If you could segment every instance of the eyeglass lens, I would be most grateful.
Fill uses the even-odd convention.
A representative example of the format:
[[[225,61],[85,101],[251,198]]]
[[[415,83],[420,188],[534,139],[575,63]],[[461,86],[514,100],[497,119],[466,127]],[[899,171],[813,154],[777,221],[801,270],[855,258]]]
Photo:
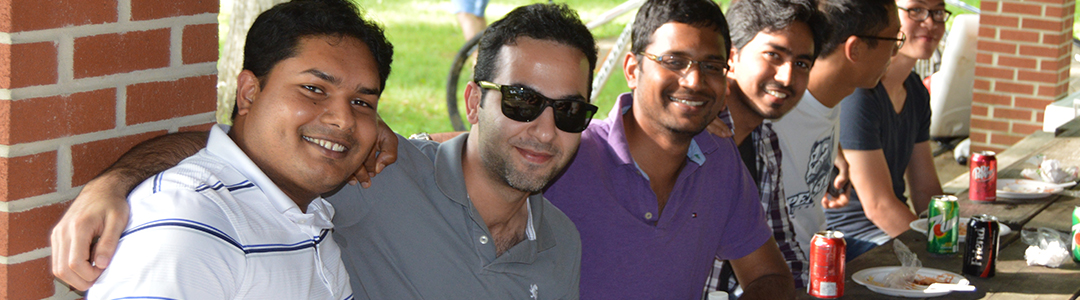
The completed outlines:
[[[911,19],[917,21],[925,21],[929,16],[933,21],[941,23],[945,22],[950,17],[952,13],[946,10],[930,10],[923,8],[900,8],[906,11]]]
[[[583,131],[587,127],[599,107],[579,100],[558,100],[548,98],[537,92],[521,87],[500,85],[483,81],[479,83],[483,88],[492,89],[497,89],[502,93],[501,110],[506,117],[519,122],[530,122],[539,117],[547,106],[553,107],[555,124],[558,129],[566,132],[575,133]]]
[[[707,61],[695,61],[685,57],[674,55],[656,55],[645,53],[641,54],[658,63],[665,68],[677,72],[687,72],[692,64],[697,64],[699,68],[699,71],[712,75],[724,75],[730,67],[725,62]]]

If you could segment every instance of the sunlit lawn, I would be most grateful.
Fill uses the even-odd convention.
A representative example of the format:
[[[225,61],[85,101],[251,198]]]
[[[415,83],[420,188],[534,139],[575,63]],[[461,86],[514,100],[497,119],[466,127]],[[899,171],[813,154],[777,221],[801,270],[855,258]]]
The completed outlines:
[[[447,113],[445,87],[452,60],[464,40],[452,14],[449,0],[382,1],[360,0],[359,4],[365,8],[368,17],[384,25],[388,37],[395,47],[393,70],[379,106],[380,113],[386,122],[399,133],[406,135],[422,131],[431,132],[451,131],[451,127]],[[578,0],[566,2],[570,7],[578,11],[582,18],[587,21],[622,2],[621,0]],[[604,117],[611,106],[616,95],[628,89],[620,73],[615,73],[595,103],[601,107],[598,117]],[[486,14],[489,23],[500,18],[515,7],[537,2],[520,0],[490,1]],[[593,32],[599,38],[614,39],[630,19],[629,14]],[[471,77],[471,69],[463,73],[464,78]],[[464,112],[463,104],[459,109]],[[465,68],[472,68],[470,63]]]
[[[389,39],[395,47],[393,70],[379,106],[380,115],[396,131],[406,136],[418,132],[443,132],[452,130],[447,113],[445,89],[449,70],[454,56],[464,41],[452,13],[449,0],[356,0],[366,12],[367,17],[383,25]],[[600,96],[592,101],[601,108],[595,118],[604,118],[614,102],[615,96],[628,90],[621,74],[621,63],[614,71]],[[567,4],[578,12],[586,22],[626,0],[567,0]],[[540,2],[536,0],[500,0],[490,2],[486,16],[489,23],[498,19],[517,6]],[[594,36],[599,40],[613,41],[631,18],[631,12],[594,31]],[[967,13],[958,7],[948,6],[949,10],[955,13]],[[979,0],[961,0],[978,8]],[[463,72],[463,81],[471,76],[471,70]],[[722,5],[726,10],[728,0],[721,0]],[[601,48],[600,59],[607,53]],[[471,69],[471,63],[465,67]],[[459,109],[464,112],[464,106]]]

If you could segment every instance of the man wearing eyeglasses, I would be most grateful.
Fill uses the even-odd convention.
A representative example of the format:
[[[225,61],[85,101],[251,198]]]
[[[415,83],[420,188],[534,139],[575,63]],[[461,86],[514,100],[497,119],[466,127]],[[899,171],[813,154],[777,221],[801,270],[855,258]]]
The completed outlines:
[[[808,261],[807,256],[798,245],[784,196],[780,170],[780,160],[784,156],[771,121],[784,115],[798,103],[806,89],[811,68],[828,31],[828,24],[812,0],[740,0],[732,3],[727,13],[733,42],[729,61],[732,67],[727,74],[729,93],[728,107],[709,127],[710,132],[733,129],[734,137],[743,161],[759,188],[761,203],[774,238],[791,271],[796,288],[806,287]],[[706,284],[708,292],[718,290],[737,294],[737,282],[734,278],[730,264],[717,260]],[[719,134],[731,135],[730,131]],[[734,124],[720,125],[730,121]]]
[[[870,88],[860,88],[844,100],[842,104],[840,141],[850,172],[853,189],[851,206],[828,210],[829,226],[843,230],[853,243],[849,242],[848,259],[856,257],[874,246],[882,244],[907,230],[910,223],[918,218],[916,214],[926,210],[931,196],[943,194],[929,146],[930,96],[919,75],[911,71],[917,60],[931,58],[945,32],[945,22],[949,15],[942,0],[897,0],[896,4],[902,31],[909,38],[893,58],[880,83]],[[910,195],[911,209],[907,204],[906,191]]]
[[[634,21],[632,50],[624,59],[624,74],[632,91],[619,96],[607,119],[595,121],[582,135],[582,142],[576,158],[545,194],[576,223],[582,238],[581,294],[583,299],[700,299],[714,257],[731,260],[735,271],[743,281],[744,299],[789,299],[793,291],[791,275],[764,220],[754,183],[740,160],[733,140],[715,136],[703,131],[724,106],[730,45],[727,24],[717,4],[708,0],[651,0],[641,7]]]
[[[327,198],[336,207],[333,238],[339,245],[354,295],[360,299],[578,299],[581,242],[573,223],[539,193],[569,162],[577,150],[581,135],[597,108],[588,103],[591,73],[597,59],[594,39],[575,13],[564,5],[536,4],[513,9],[504,19],[493,23],[480,41],[475,78],[465,89],[468,120],[473,124],[471,131],[441,144],[398,137],[398,163],[385,167],[369,189],[346,185]],[[126,210],[88,208],[66,217],[57,228],[101,228],[101,222],[126,222]],[[73,231],[70,237],[56,231],[53,238],[76,246],[54,245],[54,250],[82,254],[69,261],[53,261],[58,266],[78,265],[86,269],[106,267],[102,260],[92,267],[85,261],[92,231]],[[84,207],[100,205],[125,206],[123,199],[80,197],[76,204]],[[56,275],[71,275],[94,280],[94,273],[62,270]],[[93,184],[110,186],[109,193],[122,188],[108,185],[117,174],[111,173]]]

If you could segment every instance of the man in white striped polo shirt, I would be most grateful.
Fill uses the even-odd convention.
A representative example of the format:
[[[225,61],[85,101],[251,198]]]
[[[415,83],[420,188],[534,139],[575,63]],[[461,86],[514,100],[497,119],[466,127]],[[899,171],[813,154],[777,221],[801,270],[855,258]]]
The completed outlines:
[[[298,0],[278,5],[260,15],[250,30],[245,49],[244,69],[237,79],[237,102],[233,128],[220,124],[211,129],[206,149],[142,183],[128,196],[132,215],[109,268],[105,270],[86,296],[91,299],[141,298],[152,299],[352,299],[352,293],[339,248],[331,236],[334,208],[319,195],[337,188],[359,168],[372,150],[377,135],[378,119],[375,109],[389,73],[392,49],[379,27],[361,18],[355,5],[345,0]]]

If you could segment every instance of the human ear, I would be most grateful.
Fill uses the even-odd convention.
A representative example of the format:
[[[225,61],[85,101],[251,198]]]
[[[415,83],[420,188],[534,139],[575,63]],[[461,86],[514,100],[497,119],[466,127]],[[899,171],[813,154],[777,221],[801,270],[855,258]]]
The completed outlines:
[[[636,88],[637,84],[637,78],[640,73],[638,72],[639,62],[635,54],[631,53],[627,53],[624,59],[624,76],[626,80],[628,87],[632,90]]]
[[[260,91],[260,86],[257,77],[249,70],[243,70],[237,77],[237,91],[236,104],[234,108],[238,115],[246,115],[249,111],[255,99],[257,98]]]
[[[867,46],[865,42],[861,41],[859,37],[853,35],[849,36],[842,46],[846,56],[849,60],[853,62],[857,62],[861,59],[861,55]]]
[[[466,116],[469,123],[473,125],[477,124],[479,120],[479,114],[480,102],[482,101],[483,89],[475,82],[471,81],[465,86],[464,96],[466,104]]]

